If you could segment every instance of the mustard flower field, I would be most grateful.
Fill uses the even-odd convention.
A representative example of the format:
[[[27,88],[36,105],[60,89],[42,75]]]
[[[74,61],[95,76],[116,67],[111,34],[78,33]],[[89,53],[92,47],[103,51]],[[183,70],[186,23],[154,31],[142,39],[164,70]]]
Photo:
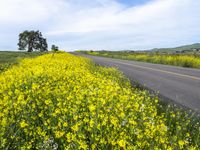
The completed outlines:
[[[61,149],[98,149],[107,150],[114,149],[128,149],[132,150],[145,149],[163,149],[172,150],[187,149],[196,150],[200,148],[200,127],[198,119],[177,108],[176,110],[171,106],[165,106],[160,104],[159,100],[155,96],[151,96],[147,91],[134,88],[132,88],[129,80],[125,78],[123,74],[113,68],[108,68],[95,65],[91,60],[81,57],[74,56],[67,53],[61,52],[43,55],[35,58],[30,58],[22,60],[19,65],[15,65],[0,74],[0,149],[23,149],[21,150],[32,149],[52,150]]]
[[[91,55],[107,57],[122,59],[128,60],[132,60],[146,62],[154,63],[159,64],[163,64],[177,66],[192,68],[200,68],[200,55],[179,54],[165,54],[147,53],[136,53],[118,52],[111,52],[101,51],[97,52],[93,51],[94,52],[85,51],[84,53],[90,54]]]

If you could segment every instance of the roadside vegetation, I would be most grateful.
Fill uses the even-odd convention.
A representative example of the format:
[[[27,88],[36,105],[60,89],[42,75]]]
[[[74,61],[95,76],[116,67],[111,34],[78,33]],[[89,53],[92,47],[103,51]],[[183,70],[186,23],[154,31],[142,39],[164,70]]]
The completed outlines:
[[[105,51],[81,51],[84,53],[92,55],[99,56],[107,57],[120,59],[131,60],[147,62],[153,63],[170,65],[177,66],[193,68],[200,68],[200,54],[171,54],[155,52],[133,52],[121,51],[117,52]]]
[[[37,56],[41,55],[44,53],[36,52],[29,53],[25,52],[14,52],[4,51],[0,51],[0,73],[6,70],[12,66],[12,65],[16,65],[20,62],[19,61],[25,58],[33,58]]]
[[[147,91],[131,87],[130,82],[120,72],[113,68],[108,68],[95,65],[91,60],[62,52],[58,52],[39,56],[35,58],[20,60],[20,64],[8,69],[0,74],[0,149],[83,149],[169,149],[187,149],[196,150],[200,148],[200,127],[198,117],[194,117],[183,110],[176,109],[172,106],[166,106],[160,103],[157,97],[150,95]]]

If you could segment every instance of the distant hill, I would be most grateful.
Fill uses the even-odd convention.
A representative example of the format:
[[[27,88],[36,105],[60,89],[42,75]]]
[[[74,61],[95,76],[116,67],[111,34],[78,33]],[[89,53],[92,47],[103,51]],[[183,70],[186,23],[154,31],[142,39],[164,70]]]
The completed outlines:
[[[178,47],[172,48],[158,48],[152,49],[152,51],[165,52],[180,52],[189,51],[187,52],[192,51],[200,51],[200,43],[196,43],[191,45],[186,45]]]

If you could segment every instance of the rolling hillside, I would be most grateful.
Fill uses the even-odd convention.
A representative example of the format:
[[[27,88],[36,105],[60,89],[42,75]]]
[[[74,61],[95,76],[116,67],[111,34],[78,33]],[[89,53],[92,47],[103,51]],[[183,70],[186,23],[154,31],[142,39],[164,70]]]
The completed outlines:
[[[192,51],[190,52],[196,51],[200,51],[200,43],[194,43],[196,44],[186,45],[182,46],[173,48],[156,48],[151,51],[166,52],[188,52]]]

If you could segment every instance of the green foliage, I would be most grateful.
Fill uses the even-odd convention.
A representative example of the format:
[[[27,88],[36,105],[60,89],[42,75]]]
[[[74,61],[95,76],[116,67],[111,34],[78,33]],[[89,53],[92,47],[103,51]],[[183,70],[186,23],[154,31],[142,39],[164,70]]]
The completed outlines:
[[[51,51],[55,52],[59,51],[59,50],[58,46],[54,45],[52,45],[51,50]]]
[[[0,64],[0,73],[3,72],[12,66],[12,64],[8,63],[4,64]]]
[[[27,30],[19,34],[19,40],[18,47],[19,45],[19,50],[26,50],[26,48],[28,52],[33,52],[31,51],[36,50],[42,52],[48,51],[48,47],[46,39],[42,37],[42,33],[38,31],[27,31]]]

